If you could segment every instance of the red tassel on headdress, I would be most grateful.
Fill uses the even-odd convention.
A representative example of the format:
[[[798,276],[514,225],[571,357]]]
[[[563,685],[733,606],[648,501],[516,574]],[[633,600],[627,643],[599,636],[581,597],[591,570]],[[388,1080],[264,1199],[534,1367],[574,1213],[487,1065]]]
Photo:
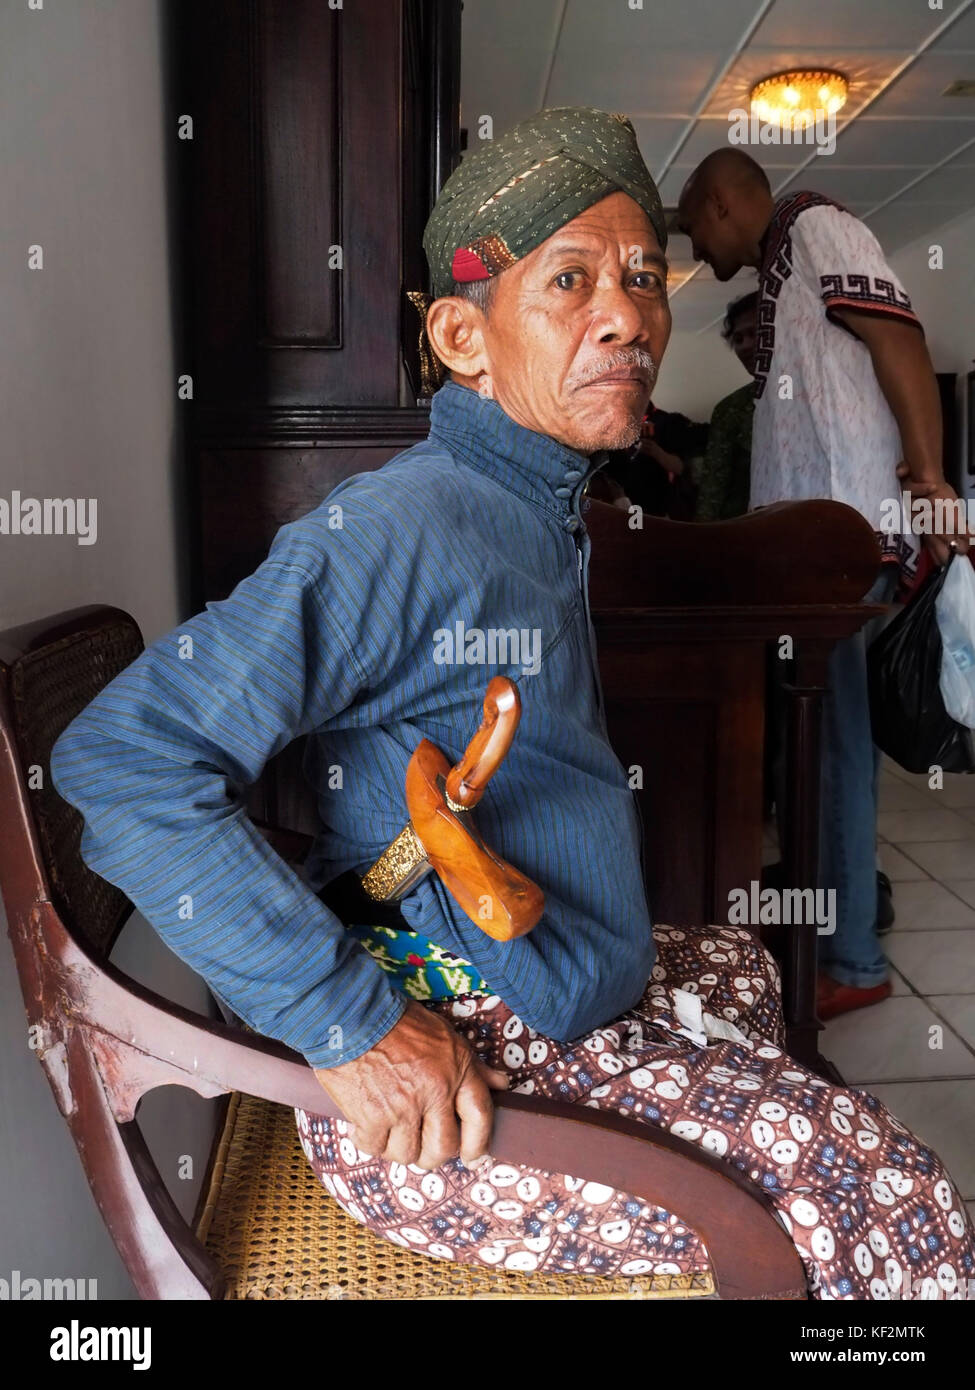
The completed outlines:
[[[479,257],[467,247],[460,247],[455,250],[452,262],[451,270],[452,278],[459,283],[465,283],[490,278],[490,272]]]

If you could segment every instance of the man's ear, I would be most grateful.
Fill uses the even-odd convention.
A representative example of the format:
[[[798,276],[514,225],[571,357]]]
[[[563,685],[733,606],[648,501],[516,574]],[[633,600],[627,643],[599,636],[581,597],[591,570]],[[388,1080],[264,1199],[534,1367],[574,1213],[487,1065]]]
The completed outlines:
[[[723,192],[719,187],[708,191],[707,199],[710,204],[716,219],[721,220],[728,216],[729,210],[729,205]]]
[[[428,310],[426,320],[426,331],[432,347],[437,356],[448,369],[463,377],[476,377],[489,368],[488,354],[484,342],[482,311],[475,305],[459,297],[447,296],[433,301]]]

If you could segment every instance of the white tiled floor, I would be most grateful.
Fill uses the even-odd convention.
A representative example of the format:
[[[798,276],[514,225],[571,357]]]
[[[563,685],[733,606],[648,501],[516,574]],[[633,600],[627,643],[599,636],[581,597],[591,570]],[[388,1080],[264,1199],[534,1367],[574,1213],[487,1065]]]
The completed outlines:
[[[942,790],[930,790],[927,778],[908,774],[886,760],[881,774],[879,828],[881,862],[893,882],[896,919],[892,932],[882,940],[892,967],[894,996],[881,1004],[834,1019],[823,1030],[821,1047],[850,1084],[865,1086],[888,1106],[890,1110],[940,1154],[975,1215],[975,776],[946,776]]]

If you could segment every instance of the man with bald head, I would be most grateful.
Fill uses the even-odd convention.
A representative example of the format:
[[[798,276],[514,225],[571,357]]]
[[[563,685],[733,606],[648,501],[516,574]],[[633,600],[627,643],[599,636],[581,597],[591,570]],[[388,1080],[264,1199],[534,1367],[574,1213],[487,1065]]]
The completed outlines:
[[[769,181],[762,167],[741,149],[724,146],[709,154],[696,168],[685,183],[678,205],[678,226],[691,239],[694,259],[707,261],[719,281],[728,281],[746,265],[756,267],[760,264],[762,243],[774,209]]]
[[[612,450],[636,442],[669,331],[663,208],[629,122],[621,115],[574,108],[543,111],[467,158],[444,186],[424,236],[434,292],[424,333],[446,379],[433,398],[429,439],[371,472],[345,480],[309,515],[281,529],[264,564],[230,595],[148,650],[67,729],[51,762],[58,789],[84,812],[86,861],[123,888],[158,930],[246,1022],[302,1052],[345,1119],[298,1111],[302,1148],[328,1193],[388,1240],[432,1256],[516,1270],[655,1277],[704,1269],[708,1259],[692,1223],[581,1175],[515,1168],[489,1159],[493,1087],[611,1110],[660,1127],[723,1158],[774,1202],[801,1256],[811,1288],[823,1297],[883,1297],[891,1287],[866,1242],[914,1262],[913,1273],[958,1289],[975,1270],[975,1233],[940,1162],[864,1091],[831,1087],[785,1054],[778,970],[756,936],[740,928],[654,929],[644,893],[639,820],[626,774],[608,741],[589,613],[584,487]],[[545,891],[544,914],[528,935],[498,942],[468,917],[435,874],[419,879],[394,908],[335,912],[331,890],[344,873],[359,877],[407,821],[403,774],[423,737],[458,762],[495,673],[520,685],[524,707],[516,741],[476,811],[483,838]],[[271,852],[238,801],[270,755],[301,733],[309,734],[323,825],[303,880]],[[456,628],[538,633],[539,661],[437,660],[443,633]],[[179,660],[190,635],[194,660]]]
[[[921,325],[870,229],[826,196],[801,190],[775,201],[765,171],[741,148],[723,147],[705,158],[686,182],[679,201],[678,224],[690,238],[695,259],[707,261],[719,281],[728,281],[747,265],[759,272],[750,506],[810,498],[832,498],[857,508],[876,530],[882,557],[880,572],[864,601],[884,603],[907,591],[916,571],[918,539],[883,529],[884,503],[900,494],[899,464],[916,494],[955,499],[941,469],[942,439],[939,392]],[[865,651],[878,626],[875,622],[833,648],[824,715],[822,857],[822,885],[837,890],[836,932],[820,938],[819,1014],[822,1019],[882,1001],[891,994],[888,965],[877,936],[876,795],[879,754],[872,744]],[[939,564],[949,555],[947,538],[935,534],[924,539]]]

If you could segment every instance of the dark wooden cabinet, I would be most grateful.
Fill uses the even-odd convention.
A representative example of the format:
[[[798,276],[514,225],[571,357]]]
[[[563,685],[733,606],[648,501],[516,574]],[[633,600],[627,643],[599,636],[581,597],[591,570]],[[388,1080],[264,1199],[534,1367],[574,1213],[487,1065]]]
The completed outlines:
[[[197,534],[193,606],[223,595],[262,559],[278,525],[313,508],[342,477],[374,467],[427,434],[427,411],[419,406],[418,321],[404,291],[428,287],[421,232],[440,185],[459,158],[460,0],[359,0],[342,8],[323,0],[181,0],[171,11],[170,60],[175,114],[193,117],[192,140],[179,140],[180,241],[187,312],[181,371],[192,375],[188,457]]]
[[[242,577],[254,571],[264,558],[279,527],[310,512],[346,477],[378,467],[428,434],[429,412],[418,408],[399,411],[372,412],[334,411],[328,431],[303,442],[297,439],[243,438],[236,443],[216,442],[212,447],[202,440],[195,455],[201,540],[200,581],[206,599],[225,597]]]

